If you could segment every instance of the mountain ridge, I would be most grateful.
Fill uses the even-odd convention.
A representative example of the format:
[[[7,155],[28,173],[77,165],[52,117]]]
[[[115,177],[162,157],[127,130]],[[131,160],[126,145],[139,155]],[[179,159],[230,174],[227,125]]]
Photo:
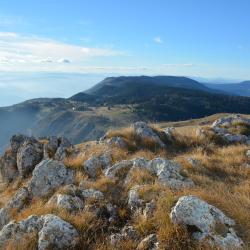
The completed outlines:
[[[219,92],[204,91],[204,87],[197,82],[187,78],[165,77],[161,76],[155,77],[139,76],[141,77],[118,77],[106,78],[90,91],[81,92],[67,99],[61,98],[39,98],[30,100],[8,107],[0,108],[0,117],[1,121],[0,128],[1,133],[0,138],[0,148],[6,147],[9,138],[12,134],[23,133],[40,137],[55,135],[60,136],[65,135],[75,144],[85,140],[98,139],[109,129],[125,126],[132,122],[140,120],[152,122],[176,121],[203,117],[217,113],[237,113],[250,114],[250,98],[230,95],[224,95]],[[183,85],[187,82],[189,87],[184,88]],[[171,82],[165,80],[171,78]],[[157,85],[154,81],[158,81]]]

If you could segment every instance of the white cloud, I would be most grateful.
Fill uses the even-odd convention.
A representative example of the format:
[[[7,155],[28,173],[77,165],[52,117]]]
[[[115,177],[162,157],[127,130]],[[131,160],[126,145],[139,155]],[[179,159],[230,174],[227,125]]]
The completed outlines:
[[[156,37],[152,40],[155,40],[153,41],[159,44],[163,44],[164,43],[162,39],[160,38],[162,37]]]
[[[83,47],[54,40],[33,36],[25,36],[14,33],[6,32],[0,32],[0,70],[24,70],[25,68],[31,70],[67,70],[67,65],[72,64],[76,67],[78,67],[91,58],[122,56],[127,55],[124,52],[108,48]]]
[[[58,59],[57,62],[60,63],[71,63],[71,61],[70,60],[65,58],[60,58],[62,59]]]
[[[184,63],[182,64],[163,64],[164,67],[192,67],[196,65],[192,63]]]

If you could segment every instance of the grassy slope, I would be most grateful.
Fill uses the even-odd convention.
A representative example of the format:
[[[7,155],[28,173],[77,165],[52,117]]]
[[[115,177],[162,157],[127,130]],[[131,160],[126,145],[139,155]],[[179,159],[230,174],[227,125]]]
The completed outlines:
[[[174,142],[165,150],[157,150],[149,144],[142,144],[143,150],[133,146],[134,136],[130,127],[109,132],[111,136],[118,135],[123,136],[131,145],[129,151],[115,148],[111,148],[113,162],[138,157],[144,157],[151,159],[160,156],[177,161],[183,166],[183,173],[193,179],[196,185],[194,188],[186,189],[179,191],[174,191],[155,182],[155,178],[148,173],[142,171],[133,173],[130,183],[125,186],[121,186],[118,180],[110,180],[101,175],[95,180],[86,182],[87,187],[100,189],[104,193],[107,200],[118,206],[119,210],[119,218],[116,226],[121,227],[128,222],[134,226],[142,237],[155,231],[163,249],[212,249],[206,245],[198,245],[190,239],[189,233],[183,228],[172,224],[169,219],[169,215],[171,208],[180,196],[192,194],[197,196],[218,207],[227,215],[235,220],[237,233],[244,240],[246,249],[250,249],[250,215],[249,211],[250,203],[250,169],[243,166],[250,163],[250,159],[245,156],[246,151],[249,147],[240,144],[231,146],[218,144],[208,138],[204,140],[200,140],[195,136],[193,128],[207,122],[211,123],[216,118],[223,116],[225,114],[219,114],[201,119],[174,123],[161,123],[155,129],[159,131],[162,126],[173,125],[178,127]],[[47,200],[35,200],[20,213],[14,213],[14,218],[21,220],[32,214],[44,214],[54,212],[74,225],[81,234],[82,249],[114,249],[108,244],[107,237],[111,232],[110,228],[93,214],[85,211],[74,214],[70,214],[62,210],[44,206]],[[128,189],[136,184],[147,184],[146,188],[140,191],[141,197],[146,200],[156,199],[157,203],[155,215],[148,219],[138,216],[132,217],[126,205]],[[76,184],[88,178],[81,167],[83,162],[91,156],[100,154],[111,149],[102,145],[93,143],[83,143],[77,146],[85,153],[79,158],[68,158],[64,163],[69,167],[75,168],[77,172]],[[9,187],[1,192],[0,197],[1,201],[7,200],[23,182]],[[130,250],[135,248],[134,242],[122,242],[119,249]],[[192,167],[186,160],[189,155],[200,162],[197,167]],[[90,204],[94,201],[85,201]],[[85,145],[90,144],[90,148]]]

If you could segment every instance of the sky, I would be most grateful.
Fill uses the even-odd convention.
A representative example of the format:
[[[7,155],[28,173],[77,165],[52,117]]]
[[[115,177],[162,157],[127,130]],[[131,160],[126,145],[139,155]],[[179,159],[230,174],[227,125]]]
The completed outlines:
[[[209,78],[235,79],[250,80],[250,35],[249,31],[250,19],[249,11],[250,7],[250,0],[125,0],[25,0],[0,0],[0,105],[7,105],[25,98],[47,96],[51,94],[69,96],[74,91],[84,90],[106,75],[172,75],[193,76]],[[44,84],[44,88],[38,88],[38,84]],[[54,86],[55,91],[48,91]],[[13,93],[10,98],[8,93]],[[19,83],[22,87],[18,89]]]

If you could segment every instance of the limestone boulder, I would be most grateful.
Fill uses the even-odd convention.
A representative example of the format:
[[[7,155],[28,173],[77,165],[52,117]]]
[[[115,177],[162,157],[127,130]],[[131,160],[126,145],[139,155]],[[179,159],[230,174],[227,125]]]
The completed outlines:
[[[112,160],[111,157],[112,156],[108,153],[104,153],[104,154],[98,156],[94,156],[90,158],[84,162],[83,167],[85,171],[89,176],[91,178],[96,178],[98,174],[101,170],[107,169],[110,165]]]
[[[153,129],[148,126],[147,123],[143,122],[137,122],[133,124],[134,134],[135,132],[136,137],[142,140],[148,140],[152,142],[153,142],[159,146],[163,148],[165,147],[164,143],[163,143],[158,135],[153,130]]]
[[[19,174],[21,177],[25,177],[31,173],[35,167],[43,158],[43,145],[35,139],[33,138],[29,138],[28,140],[27,138],[19,148],[17,152],[17,166]]]
[[[0,248],[3,249],[5,248],[9,241],[11,241],[18,246],[20,241],[27,235],[29,235],[33,233],[38,235],[37,250],[62,249],[69,249],[73,248],[78,244],[79,240],[79,235],[76,229],[70,224],[59,217],[51,214],[48,214],[43,216],[37,216],[33,215],[24,220],[17,222],[13,221],[4,226],[0,232]]]
[[[65,167],[63,163],[58,161],[46,159],[39,163],[35,168],[32,174],[32,177],[28,185],[29,192],[34,196],[37,197],[41,197],[46,195],[53,191],[55,189],[60,187],[61,186],[73,183],[75,174],[73,170]]]
[[[181,197],[176,204],[172,209],[170,216],[173,223],[184,225],[188,228],[192,228],[193,233],[193,237],[200,240],[208,239],[208,242],[212,245],[214,245],[223,249],[234,249],[241,248],[243,244],[242,240],[237,236],[233,228],[235,224],[234,220],[226,216],[221,210],[194,196],[190,195]]]
[[[68,195],[64,194],[57,194],[53,196],[50,199],[47,204],[50,206],[56,206],[57,208],[61,208],[66,210],[70,212],[77,212],[81,211],[84,207],[84,203],[83,202],[79,197],[75,196]]]

